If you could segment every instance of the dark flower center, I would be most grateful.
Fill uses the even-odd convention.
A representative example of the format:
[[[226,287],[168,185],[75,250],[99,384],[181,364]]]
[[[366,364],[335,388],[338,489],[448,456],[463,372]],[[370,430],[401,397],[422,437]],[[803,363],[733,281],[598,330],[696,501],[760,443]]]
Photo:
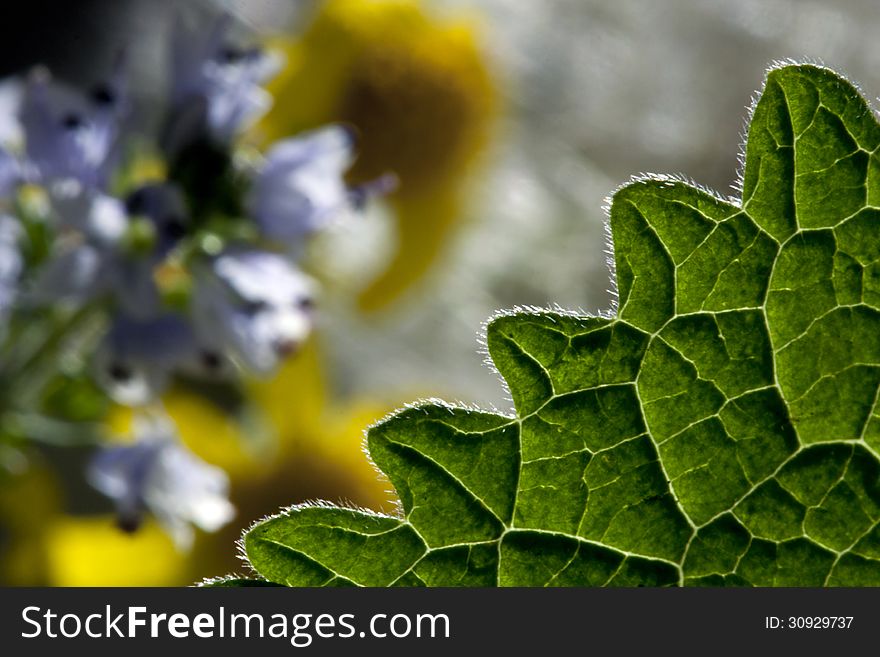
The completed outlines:
[[[117,93],[109,84],[99,84],[93,88],[90,95],[92,99],[97,105],[108,106],[115,104],[117,100]]]
[[[256,314],[265,310],[270,306],[266,301],[260,300],[245,300],[243,303],[243,309],[245,313],[252,314]]]
[[[139,529],[143,522],[143,518],[141,514],[135,513],[123,513],[117,516],[116,523],[117,527],[124,532],[129,534],[133,534]]]
[[[132,376],[132,372],[130,368],[120,363],[112,363],[108,370],[110,376],[114,381],[123,382],[129,380]]]
[[[175,215],[167,216],[163,223],[163,231],[166,237],[173,240],[178,240],[185,236],[187,231],[186,226],[182,218]]]
[[[211,351],[204,351],[201,355],[203,365],[209,370],[214,371],[220,368],[222,361],[221,356],[217,352]]]
[[[84,120],[79,114],[71,112],[65,115],[61,120],[61,124],[65,129],[72,130],[80,128],[84,125]]]

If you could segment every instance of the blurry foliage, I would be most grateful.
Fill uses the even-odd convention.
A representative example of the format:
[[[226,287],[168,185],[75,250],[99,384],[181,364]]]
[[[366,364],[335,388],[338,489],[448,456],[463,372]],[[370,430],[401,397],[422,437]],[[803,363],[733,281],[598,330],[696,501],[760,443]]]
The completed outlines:
[[[241,570],[241,564],[227,548],[253,520],[292,502],[320,498],[391,511],[396,503],[389,484],[381,479],[362,451],[363,429],[387,414],[393,408],[364,401],[341,405],[328,399],[315,342],[311,341],[297,357],[289,360],[273,380],[250,383],[255,411],[266,415],[278,440],[255,444],[245,425],[203,396],[184,390],[171,391],[164,400],[167,411],[177,424],[183,441],[201,458],[226,470],[232,482],[231,500],[239,512],[235,520],[216,534],[200,533],[190,554],[178,551],[169,537],[152,521],[131,536],[118,531],[111,515],[74,516],[64,511],[55,481],[49,471],[35,466],[0,489],[0,580],[6,584],[80,586],[142,585],[147,586],[185,585],[220,571]],[[107,422],[113,434],[127,435],[132,416],[130,408],[116,407]]]
[[[50,470],[33,458],[26,472],[15,475],[0,475],[0,583],[7,585],[36,585],[48,583],[46,574],[47,554],[46,540],[47,526],[46,519],[55,516],[60,505],[60,493],[56,482]]]
[[[462,195],[473,164],[485,147],[499,101],[490,72],[479,46],[476,26],[470,19],[443,23],[432,17],[416,0],[331,0],[323,4],[312,25],[301,38],[276,44],[288,57],[288,66],[269,86],[276,102],[258,128],[262,138],[276,139],[335,120],[352,125],[359,136],[358,158],[350,174],[350,183],[366,182],[390,171],[399,177],[399,188],[390,200],[395,210],[398,241],[396,252],[385,271],[363,291],[358,303],[365,312],[384,308],[425,274],[451,238],[461,218]]]

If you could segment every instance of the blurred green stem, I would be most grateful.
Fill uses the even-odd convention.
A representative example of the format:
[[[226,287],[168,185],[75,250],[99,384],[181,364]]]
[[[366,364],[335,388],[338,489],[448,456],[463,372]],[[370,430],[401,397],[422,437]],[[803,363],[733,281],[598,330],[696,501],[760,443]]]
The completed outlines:
[[[28,401],[28,397],[41,387],[52,372],[57,370],[64,346],[78,338],[82,339],[81,330],[87,328],[101,314],[98,304],[86,304],[55,324],[42,341],[18,362],[11,362],[2,374],[3,385],[8,388],[9,395],[4,395],[7,401],[11,396],[18,401]]]

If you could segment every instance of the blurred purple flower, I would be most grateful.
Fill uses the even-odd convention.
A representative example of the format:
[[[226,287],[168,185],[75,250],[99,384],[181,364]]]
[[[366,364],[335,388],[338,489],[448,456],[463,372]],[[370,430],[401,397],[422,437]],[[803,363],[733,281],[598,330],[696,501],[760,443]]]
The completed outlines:
[[[66,235],[59,240],[57,250],[36,277],[31,297],[38,305],[62,301],[69,303],[82,304],[108,295],[115,305],[135,317],[141,318],[154,315],[160,307],[160,298],[153,276],[153,268],[156,260],[152,253],[132,253],[127,250],[126,238],[131,226],[124,202],[96,191],[84,189],[74,180],[55,187],[53,204]]]
[[[204,462],[182,445],[170,420],[163,416],[142,416],[135,419],[133,444],[103,447],[95,455],[87,471],[89,482],[98,490],[112,499],[116,504],[119,526],[128,531],[135,531],[141,524],[146,511],[151,511],[181,549],[190,548],[194,537],[193,524],[206,531],[215,531],[232,519],[235,511],[228,499],[228,478],[222,470]]]
[[[229,144],[238,133],[251,125],[268,110],[272,102],[271,95],[260,86],[280,69],[281,61],[279,56],[259,48],[241,49],[231,42],[229,33],[232,26],[232,17],[223,14],[209,30],[188,25],[183,21],[175,22],[171,47],[171,65],[172,77],[171,94],[172,116],[166,147],[174,155],[193,140],[205,136],[220,144]]]
[[[85,189],[75,181],[69,181],[54,188],[53,204],[63,229],[69,231],[69,239],[61,242],[61,248],[38,275],[35,287],[35,297],[39,304],[62,300],[81,304],[109,293],[117,306],[133,317],[141,319],[155,316],[160,311],[161,301],[154,277],[154,268],[187,232],[189,221],[182,194],[176,186],[167,183],[147,185],[136,190],[124,202],[100,192]],[[153,228],[152,242],[143,252],[132,252],[128,239],[133,219],[147,220]]]
[[[232,19],[225,15],[206,31],[176,23],[172,41],[170,108],[159,148],[164,148],[166,180],[131,189],[134,180],[142,180],[137,156],[123,163],[120,156],[128,102],[122,58],[108,81],[85,93],[52,79],[45,69],[35,69],[29,76],[0,81],[0,200],[15,198],[24,222],[0,212],[0,334],[12,305],[48,307],[61,303],[97,310],[108,324],[92,354],[97,379],[115,401],[132,407],[153,403],[177,374],[225,377],[239,365],[258,373],[268,373],[300,346],[312,330],[314,282],[292,264],[309,237],[370,196],[388,191],[388,176],[351,190],[343,178],[353,159],[353,141],[348,130],[336,125],[278,143],[270,149],[243,199],[238,158],[231,153],[233,139],[269,109],[272,97],[260,86],[279,68],[279,58],[259,48],[242,49],[231,42]],[[167,416],[139,418],[134,443],[99,450],[87,473],[92,484],[115,501],[121,526],[133,532],[150,510],[181,546],[191,544],[194,524],[212,532],[232,517],[225,473],[199,460],[182,446]],[[55,341],[53,336],[81,331],[87,345],[96,322],[63,322],[93,315],[46,312],[53,333],[38,353],[48,363],[79,341]],[[37,248],[27,251],[28,272],[18,243],[26,227]]]
[[[19,110],[19,117],[24,134],[27,163],[37,181],[47,183],[59,180],[74,180],[88,188],[96,188],[105,186],[120,131],[120,125],[127,107],[121,59],[114,75],[107,81],[86,94],[51,79],[46,69],[37,69],[27,78]]]
[[[267,152],[265,162],[255,177],[246,200],[246,207],[266,237],[286,244],[294,249],[300,248],[303,238],[325,227],[350,205],[350,192],[344,181],[344,174],[353,161],[353,141],[350,131],[340,126],[330,126],[298,137],[279,141]]]
[[[124,314],[117,315],[99,347],[96,356],[96,375],[99,382],[117,402],[134,406],[142,405],[153,401],[166,387],[173,372],[196,362],[199,356],[199,346],[190,324],[180,315],[168,312],[146,319],[136,319]]]
[[[23,172],[19,161],[10,153],[0,145],[0,198],[8,197],[22,179]]]
[[[196,277],[192,309],[195,328],[203,343],[220,345],[243,364],[260,373],[269,373],[277,366],[280,359],[293,353],[310,333],[312,325],[313,283],[308,277],[290,265],[284,257],[273,253],[254,250],[228,251],[214,259],[207,270],[199,272]]]
[[[68,180],[54,186],[50,197],[62,231],[76,231],[91,243],[107,247],[118,244],[124,236],[129,224],[125,204],[117,198],[96,190],[86,188],[75,180]]]

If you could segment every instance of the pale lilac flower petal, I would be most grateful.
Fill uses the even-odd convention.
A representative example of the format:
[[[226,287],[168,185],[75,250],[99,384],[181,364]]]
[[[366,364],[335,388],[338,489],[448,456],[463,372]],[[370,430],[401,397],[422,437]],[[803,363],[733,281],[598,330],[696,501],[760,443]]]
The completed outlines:
[[[89,188],[101,187],[106,183],[107,171],[118,138],[122,104],[120,99],[113,97],[108,103],[109,92],[100,94],[100,98],[92,99],[76,90],[51,80],[46,70],[37,70],[27,81],[20,111],[20,120],[24,131],[26,155],[37,179],[42,182],[72,179]]]
[[[256,175],[246,199],[246,207],[265,236],[296,248],[303,238],[325,227],[349,208],[349,192],[343,177],[353,160],[353,144],[350,133],[340,126],[331,126],[300,137],[279,142],[268,151],[264,165]]]
[[[176,22],[172,40],[171,54],[173,58],[171,96],[173,118],[166,137],[166,146],[173,155],[189,142],[205,136],[220,144],[228,144],[237,134],[251,125],[271,107],[271,96],[260,86],[280,69],[281,61],[277,55],[258,48],[242,49],[234,46],[230,41],[231,17],[225,14],[208,30],[194,29],[183,21]]]
[[[124,236],[129,224],[128,216],[123,202],[116,198],[84,187],[74,179],[54,184],[50,189],[53,207],[59,217],[62,227],[76,230],[92,243],[106,247],[117,245]]]
[[[142,405],[153,401],[165,388],[174,371],[182,364],[191,362],[198,357],[200,347],[190,325],[181,317],[170,312],[150,319],[137,319],[121,315],[116,317],[98,350],[95,363],[97,379],[113,399],[128,405]]]
[[[31,297],[37,303],[43,304],[58,301],[80,303],[87,302],[109,293],[116,305],[133,317],[141,319],[153,316],[158,311],[161,301],[153,275],[155,260],[150,254],[125,253],[124,240],[130,224],[124,203],[119,199],[91,190],[86,190],[75,180],[53,186],[53,206],[67,236],[59,242],[59,249],[36,276]]]
[[[193,319],[196,330],[204,342],[221,344],[246,366],[259,373],[268,373],[275,369],[282,358],[289,355],[299,347],[311,331],[312,317],[313,281],[291,266],[285,258],[277,254],[252,250],[226,253],[214,259],[209,270],[199,272],[193,302]]]
[[[259,85],[277,69],[276,59],[266,53],[254,51],[243,56],[242,60],[236,63],[208,61],[204,68],[205,80],[208,84],[207,94],[207,117],[209,132],[214,139],[222,143],[229,143],[240,132],[250,127],[272,107],[272,96]]]
[[[18,159],[0,146],[0,198],[9,197],[13,192],[18,184],[23,181],[23,171]]]
[[[120,527],[132,532],[140,526],[145,510],[145,502],[143,493],[146,487],[150,470],[163,446],[162,442],[145,439],[132,445],[123,445],[104,448],[96,453],[91,462],[87,473],[89,481],[97,490],[114,500]]]
[[[169,533],[180,549],[189,549],[193,539],[192,524],[208,531],[215,531],[232,519],[235,511],[228,499],[228,478],[222,470],[203,461],[182,445],[170,420],[162,416],[138,416],[134,425],[135,443],[106,447],[98,451],[88,469],[87,475],[92,486],[115,501],[121,527],[133,531],[138,528],[145,512],[150,511]]]
[[[215,532],[233,518],[235,511],[228,499],[228,478],[223,470],[205,463],[178,444],[174,448],[161,450],[144,495],[145,502],[163,525],[167,528],[177,544],[185,548],[192,544],[193,535],[190,523],[207,532]]]

